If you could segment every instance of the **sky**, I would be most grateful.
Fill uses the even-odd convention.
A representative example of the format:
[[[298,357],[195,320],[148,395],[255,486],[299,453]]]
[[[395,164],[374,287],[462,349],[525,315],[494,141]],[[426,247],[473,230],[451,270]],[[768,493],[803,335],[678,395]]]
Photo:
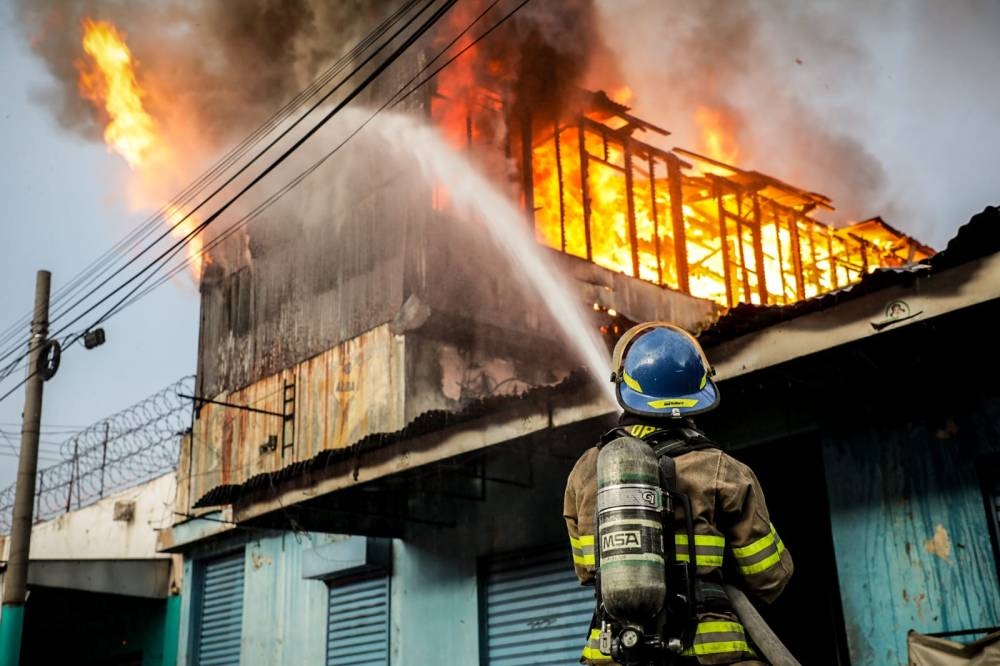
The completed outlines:
[[[996,172],[1000,132],[996,69],[1000,63],[1000,14],[987,3],[886,2],[859,3],[846,13],[841,3],[750,2],[754,31],[738,13],[725,17],[753,47],[767,84],[784,88],[777,97],[764,83],[742,91],[746,122],[759,123],[758,140],[790,141],[781,131],[788,123],[766,104],[809,113],[811,122],[833,128],[875,155],[888,177],[868,215],[884,213],[888,222],[940,249],[973,214],[1000,201]],[[4,204],[0,219],[0,332],[31,309],[36,270],[50,269],[56,290],[142,220],[126,210],[119,190],[126,164],[103,146],[59,127],[50,109],[38,102],[38,92],[52,81],[13,17],[12,0],[0,0],[0,83],[5,91],[0,109],[0,142],[9,158],[0,163],[0,183]],[[134,403],[196,369],[199,300],[195,286],[186,277],[168,283],[106,324],[107,344],[91,351],[79,345],[66,351],[58,375],[44,386],[42,465],[53,462],[68,426],[84,427]],[[685,35],[642,20],[644,6],[662,7],[661,0],[601,0],[610,45],[636,90],[636,115],[676,130],[677,145],[688,146],[681,122],[669,115],[679,82],[689,72],[673,54],[670,44],[681,44]],[[23,390],[0,402],[0,489],[14,482]],[[719,54],[701,54],[705,75],[722,77],[724,63],[737,76],[743,61],[727,60],[726,41],[716,39]],[[782,150],[756,151],[757,161],[742,165],[783,177]],[[833,175],[820,182],[800,184],[838,198]],[[711,31],[724,21],[709,2],[702,18]],[[697,34],[697,18],[676,25]],[[642,63],[658,63],[642,73]],[[740,7],[739,2],[713,6]]]
[[[0,83],[5,91],[0,114],[0,141],[8,158],[0,162],[0,183],[4,204],[0,217],[0,331],[32,309],[36,272],[42,268],[51,271],[53,292],[117,242],[141,219],[127,213],[108,184],[119,182],[124,162],[101,146],[59,129],[51,115],[32,100],[32,93],[46,80],[43,65],[34,57],[13,22],[10,5],[0,3]],[[65,439],[62,426],[87,426],[142,399],[195,370],[198,327],[198,292],[187,279],[166,284],[145,299],[106,323],[107,343],[91,351],[78,344],[65,352],[57,375],[44,386],[40,467],[55,460],[59,442]],[[22,389],[0,403],[0,489],[14,482],[24,396]]]

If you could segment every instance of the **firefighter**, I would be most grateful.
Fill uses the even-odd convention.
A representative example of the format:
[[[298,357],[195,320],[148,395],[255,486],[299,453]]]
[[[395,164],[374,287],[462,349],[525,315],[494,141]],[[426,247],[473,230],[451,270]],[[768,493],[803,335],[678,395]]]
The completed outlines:
[[[778,598],[793,573],[792,559],[770,520],[761,487],[752,470],[719,449],[694,424],[690,417],[716,408],[721,397],[711,377],[713,372],[697,340],[685,331],[668,323],[652,322],[631,328],[615,347],[612,378],[622,412],[616,432],[640,438],[652,447],[657,456],[669,455],[675,461],[677,489],[690,498],[695,537],[692,552],[684,529],[675,530],[671,536],[676,542],[677,561],[695,557],[697,602],[691,625],[695,627],[677,663],[706,664],[762,664],[721,587],[724,557],[733,558],[728,568],[739,572],[745,587],[766,603]],[[569,475],[564,497],[564,514],[570,538],[576,574],[583,585],[595,584],[595,522],[598,446],[585,451]],[[612,664],[612,659],[599,651],[600,628],[592,626],[580,660],[584,664]]]

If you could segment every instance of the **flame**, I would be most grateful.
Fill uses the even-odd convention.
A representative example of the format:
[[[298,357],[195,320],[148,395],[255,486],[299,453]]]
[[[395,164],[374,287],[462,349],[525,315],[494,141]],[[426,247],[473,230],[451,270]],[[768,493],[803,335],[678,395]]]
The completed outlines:
[[[83,42],[84,52],[90,57],[93,67],[80,67],[79,87],[81,95],[95,104],[104,108],[109,118],[104,134],[105,142],[126,160],[133,169],[141,165],[157,142],[156,126],[152,118],[143,107],[142,99],[145,95],[136,80],[131,51],[114,25],[105,21],[96,21],[86,18],[82,21],[84,33]]]
[[[694,119],[702,132],[700,150],[713,159],[730,164],[738,164],[740,157],[740,152],[736,137],[736,129],[735,124],[724,111],[704,106],[700,106],[695,110]]]
[[[632,103],[634,95],[633,90],[628,85],[622,85],[613,90],[609,95],[610,99],[622,105],[629,105]]]
[[[701,113],[707,151],[717,163],[699,164],[684,174],[674,156],[635,139],[619,119],[607,117],[606,109],[560,121],[547,130],[533,122],[530,151],[531,192],[529,200],[538,243],[615,271],[731,307],[740,302],[761,304],[788,303],[846,286],[878,266],[893,266],[927,257],[931,250],[883,225],[864,223],[838,231],[807,214],[821,199],[773,179],[767,187],[747,188],[739,178],[748,173],[721,162],[740,153],[722,114]],[[451,109],[444,98],[436,119],[463,150],[478,150],[473,133],[463,133],[476,113],[459,100]],[[670,159],[677,165],[671,175]],[[682,256],[687,269],[679,267]]]
[[[84,18],[82,22],[83,35],[82,48],[88,58],[77,63],[79,93],[107,117],[104,138],[108,148],[125,159],[136,178],[132,183],[132,198],[143,208],[149,208],[151,202],[161,199],[160,193],[172,186],[175,161],[169,146],[161,137],[156,121],[144,106],[143,101],[148,95],[139,82],[135,72],[136,62],[123,34],[111,23]],[[175,238],[182,239],[194,230],[200,222],[192,215],[185,220],[183,210],[169,203],[163,216]],[[186,251],[195,279],[200,277],[204,258],[202,236],[198,235],[187,239]]]

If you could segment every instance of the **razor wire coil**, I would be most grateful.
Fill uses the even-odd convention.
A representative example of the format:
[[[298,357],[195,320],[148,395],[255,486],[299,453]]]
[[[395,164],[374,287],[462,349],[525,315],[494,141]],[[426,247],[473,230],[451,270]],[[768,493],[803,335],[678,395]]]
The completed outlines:
[[[63,461],[38,470],[34,502],[34,521],[39,522],[91,504],[111,494],[140,484],[177,468],[181,439],[190,428],[193,403],[177,394],[193,394],[194,376],[186,376],[137,403],[78,432],[62,442],[60,450]],[[13,484],[0,492],[0,533],[10,533],[16,488]]]

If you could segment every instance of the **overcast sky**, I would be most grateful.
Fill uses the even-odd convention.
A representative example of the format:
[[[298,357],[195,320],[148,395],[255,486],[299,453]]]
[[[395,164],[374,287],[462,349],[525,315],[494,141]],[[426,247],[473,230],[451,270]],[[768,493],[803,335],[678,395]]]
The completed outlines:
[[[756,34],[769,53],[773,75],[797,88],[797,98],[819,121],[838,126],[876,155],[889,176],[879,205],[892,212],[910,211],[911,216],[886,219],[940,249],[969,217],[987,205],[1000,203],[997,168],[1000,133],[997,79],[1000,26],[998,10],[948,13],[948,7],[990,7],[989,3],[949,3],[920,2],[921,11],[911,11],[909,2],[861,3],[845,11],[842,3],[819,3],[805,20],[775,20],[760,8],[793,6],[787,3],[752,3],[763,22]],[[125,162],[101,146],[58,128],[49,110],[34,102],[32,93],[47,84],[47,75],[14,20],[10,0],[0,0],[0,79],[4,92],[0,116],[0,140],[7,157],[0,165],[0,185],[4,200],[0,233],[0,278],[0,332],[31,308],[35,272],[42,267],[52,271],[55,290],[126,234],[140,219],[124,210],[114,184],[120,182]],[[168,284],[106,324],[108,344],[89,352],[78,346],[66,352],[58,376],[46,384],[43,420],[43,464],[52,461],[65,426],[85,426],[131,404],[195,370],[199,298],[193,285],[183,280]],[[0,402],[0,489],[13,481],[23,391]],[[616,29],[623,61],[659,44],[656,26],[643,26],[635,14],[621,12],[607,20]],[[640,89],[635,114],[661,122],[654,108],[656,95]],[[836,197],[835,173],[821,183],[803,184]],[[782,176],[781,164],[743,164]],[[828,29],[821,37],[802,30],[819,20]],[[660,69],[651,72],[646,84],[657,87],[656,75],[671,63],[665,58]],[[767,116],[748,102],[749,119]],[[838,46],[851,57],[824,57]],[[631,0],[633,7],[642,7],[648,0]]]

